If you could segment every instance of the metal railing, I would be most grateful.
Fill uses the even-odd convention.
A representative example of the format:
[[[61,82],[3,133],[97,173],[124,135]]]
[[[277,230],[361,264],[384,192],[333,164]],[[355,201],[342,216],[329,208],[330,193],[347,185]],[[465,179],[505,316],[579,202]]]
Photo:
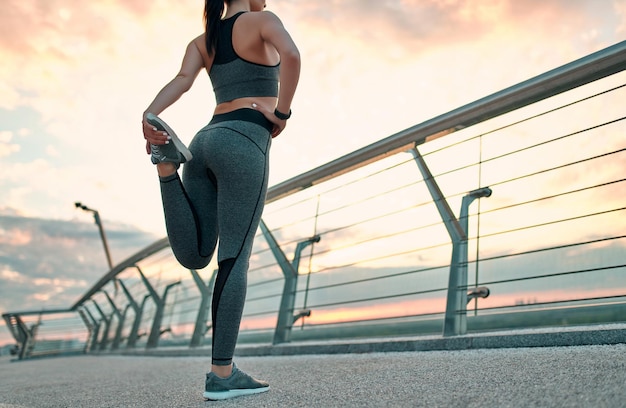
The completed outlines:
[[[626,41],[613,46],[415,126],[270,188],[263,220],[255,242],[248,275],[249,289],[239,340],[280,343],[300,339],[440,332],[451,337],[474,330],[623,320],[626,315],[626,175],[626,117],[622,101],[626,100]],[[183,269],[175,260],[165,238],[115,266],[68,310],[84,322],[78,334],[70,320],[57,336],[73,340],[80,350],[87,351],[166,345],[202,346],[210,333],[208,315],[216,262],[201,271]],[[67,316],[68,311],[5,313],[4,318],[21,347],[22,358],[44,353],[41,330],[54,316]],[[24,322],[25,316],[37,316],[37,322]]]

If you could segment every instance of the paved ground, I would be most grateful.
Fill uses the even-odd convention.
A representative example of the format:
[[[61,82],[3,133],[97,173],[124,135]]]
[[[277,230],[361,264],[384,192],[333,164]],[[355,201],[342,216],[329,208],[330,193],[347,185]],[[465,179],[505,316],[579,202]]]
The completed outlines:
[[[97,356],[83,356],[40,359],[12,363],[5,357],[0,360],[0,408],[17,407],[297,407],[580,407],[624,407],[626,403],[626,344],[588,346],[405,352],[247,357],[237,357],[239,367],[270,382],[272,388],[268,393],[221,402],[204,402],[202,397],[204,373],[210,362],[208,357]]]

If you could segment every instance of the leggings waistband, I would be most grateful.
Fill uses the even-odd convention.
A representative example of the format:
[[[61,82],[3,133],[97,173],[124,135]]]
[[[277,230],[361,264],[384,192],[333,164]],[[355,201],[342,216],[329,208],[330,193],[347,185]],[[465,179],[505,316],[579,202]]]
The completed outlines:
[[[209,124],[214,124],[227,121],[244,121],[254,123],[259,125],[263,127],[270,132],[273,130],[273,123],[268,120],[262,113],[256,110],[248,108],[242,108],[227,113],[219,114],[214,115]]]

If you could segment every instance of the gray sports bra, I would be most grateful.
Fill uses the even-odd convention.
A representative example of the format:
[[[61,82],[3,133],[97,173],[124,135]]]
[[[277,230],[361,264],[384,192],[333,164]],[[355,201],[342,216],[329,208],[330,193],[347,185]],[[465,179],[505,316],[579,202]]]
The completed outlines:
[[[279,64],[272,66],[263,65],[244,60],[236,53],[232,44],[232,32],[235,20],[245,12],[241,12],[229,18],[221,21],[218,40],[213,63],[209,73],[215,94],[217,104],[244,97],[277,97],[279,84]]]

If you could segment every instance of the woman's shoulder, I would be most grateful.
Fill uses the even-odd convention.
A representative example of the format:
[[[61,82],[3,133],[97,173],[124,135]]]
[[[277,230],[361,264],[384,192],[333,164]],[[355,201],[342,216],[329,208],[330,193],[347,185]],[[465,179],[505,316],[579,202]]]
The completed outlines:
[[[272,23],[280,23],[280,19],[277,15],[270,11],[255,11],[253,12],[247,12],[241,15],[240,18],[244,18],[251,22],[253,21],[261,24]]]
[[[191,42],[198,42],[196,41],[204,42],[206,37],[206,35],[205,33],[201,33],[196,37],[191,40]]]
[[[199,48],[200,51],[206,51],[206,34],[202,33],[190,41],[190,45],[192,44]]]
[[[189,46],[194,46],[198,50],[202,57],[202,58],[206,65],[211,59],[207,51],[206,40],[206,34],[202,33],[190,41]]]

